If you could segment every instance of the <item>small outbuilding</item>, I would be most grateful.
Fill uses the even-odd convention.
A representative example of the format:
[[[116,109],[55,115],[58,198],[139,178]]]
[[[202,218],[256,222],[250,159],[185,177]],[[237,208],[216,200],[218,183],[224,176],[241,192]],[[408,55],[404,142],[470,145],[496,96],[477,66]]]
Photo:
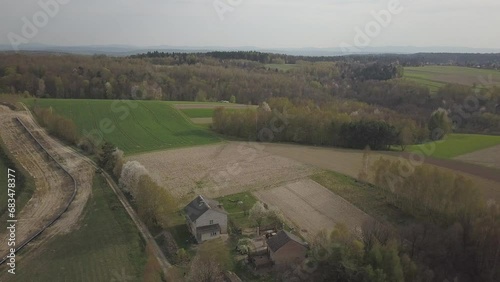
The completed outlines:
[[[286,231],[283,230],[278,232],[275,236],[270,237],[267,241],[269,256],[275,265],[281,265],[298,264],[302,262],[306,257],[308,247],[307,243],[302,240],[298,237]]]

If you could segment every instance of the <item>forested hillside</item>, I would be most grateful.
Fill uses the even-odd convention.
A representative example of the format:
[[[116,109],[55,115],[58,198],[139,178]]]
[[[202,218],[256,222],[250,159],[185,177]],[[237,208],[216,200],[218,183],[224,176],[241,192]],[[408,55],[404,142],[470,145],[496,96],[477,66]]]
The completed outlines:
[[[257,105],[274,97],[286,97],[292,101],[309,100],[320,106],[335,101],[354,100],[381,108],[386,108],[412,119],[421,127],[425,127],[431,114],[439,108],[443,108],[454,123],[454,131],[481,133],[500,133],[500,88],[471,85],[447,85],[432,94],[426,86],[402,78],[404,73],[403,65],[415,65],[412,58],[439,62],[445,58],[450,58],[451,54],[432,54],[399,56],[393,55],[335,57],[323,59],[254,52],[215,52],[203,54],[171,53],[153,52],[124,58],[101,56],[84,56],[53,54],[0,54],[0,92],[15,93],[29,97],[52,98],[169,100],[190,101],[211,101],[230,100],[239,103]],[[456,65],[468,58],[470,62],[481,62],[496,55],[454,55]],[[287,69],[277,66],[294,66]]]

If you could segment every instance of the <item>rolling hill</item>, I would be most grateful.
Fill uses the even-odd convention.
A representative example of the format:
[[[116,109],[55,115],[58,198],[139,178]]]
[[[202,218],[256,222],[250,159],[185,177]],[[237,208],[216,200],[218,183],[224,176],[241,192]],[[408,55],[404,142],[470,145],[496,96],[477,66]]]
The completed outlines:
[[[143,152],[214,143],[220,141],[218,137],[207,129],[193,124],[174,108],[170,102],[154,101],[93,100],[56,99],[28,99],[24,101],[29,107],[37,106],[51,108],[57,113],[73,120],[80,131],[82,136],[89,135],[95,138],[101,138],[112,143],[122,150],[127,154],[134,154]]]

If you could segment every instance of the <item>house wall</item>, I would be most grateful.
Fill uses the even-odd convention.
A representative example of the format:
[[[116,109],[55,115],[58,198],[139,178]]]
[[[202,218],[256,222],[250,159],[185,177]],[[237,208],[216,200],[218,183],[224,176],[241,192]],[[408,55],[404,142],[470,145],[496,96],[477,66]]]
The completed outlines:
[[[204,241],[218,238],[221,235],[220,232],[217,231],[216,233],[217,234],[212,236],[210,232],[206,233],[204,233],[200,234],[199,238],[199,242],[204,242]]]
[[[188,216],[186,216],[186,220],[188,227],[189,231],[190,229],[191,234],[196,237],[196,225],[192,222]]]
[[[196,223],[195,223],[197,227],[205,226],[213,224],[219,224],[221,228],[221,233],[226,234],[227,232],[227,215],[223,213],[216,211],[212,210],[208,210],[196,220]],[[212,224],[210,221],[213,220]]]
[[[270,256],[276,265],[281,265],[285,264],[298,263],[302,262],[306,258],[307,248],[300,244],[294,241],[290,241],[275,252],[270,251]]]

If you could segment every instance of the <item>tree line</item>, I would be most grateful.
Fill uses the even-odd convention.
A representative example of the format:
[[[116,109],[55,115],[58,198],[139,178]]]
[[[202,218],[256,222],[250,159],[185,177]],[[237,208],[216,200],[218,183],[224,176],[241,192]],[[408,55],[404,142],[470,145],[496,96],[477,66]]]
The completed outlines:
[[[362,224],[360,233],[348,231],[345,226],[339,225],[330,233],[320,232],[312,242],[308,257],[301,269],[300,277],[306,277],[312,281],[498,281],[500,277],[500,205],[490,202],[486,202],[471,181],[459,175],[430,166],[424,165],[414,167],[406,177],[401,177],[401,171],[409,171],[400,160],[380,159],[373,164],[374,189],[383,189],[388,192],[386,197],[390,204],[411,216],[406,222],[395,226],[376,220],[369,220]]]
[[[145,53],[130,56],[134,58],[147,58],[174,57],[179,54],[211,57],[226,60],[246,60],[264,63],[279,63],[294,64],[299,61],[316,62],[336,62],[343,61],[367,63],[376,61],[385,64],[389,64],[397,61],[404,66],[443,65],[449,65],[469,67],[479,67],[485,69],[500,69],[500,54],[460,53],[427,53],[405,54],[365,54],[334,56],[306,56],[282,54],[253,51],[218,51],[202,53],[203,52],[194,53],[170,52],[150,51]]]
[[[268,103],[263,103],[256,109],[248,109],[240,111],[232,111],[221,108],[217,108],[214,112],[212,129],[216,132],[249,140],[269,142],[289,142],[325,146],[335,146],[362,149],[368,146],[375,150],[387,149],[392,145],[402,145],[420,143],[427,139],[428,131],[426,127],[420,127],[413,121],[387,109],[379,108],[364,103],[342,100],[318,104],[310,100],[305,100],[293,102],[286,98],[271,98]]]
[[[78,130],[74,122],[70,119],[64,117],[54,112],[52,108],[44,108],[36,106],[32,109],[34,114],[41,126],[47,129],[48,132],[64,141],[74,145],[78,144],[80,137]]]
[[[427,281],[441,281],[458,279],[458,281],[498,281],[500,277],[500,263],[498,259],[500,254],[500,206],[493,202],[486,202],[472,181],[463,176],[426,165],[413,167],[410,163],[399,160],[394,161],[382,158],[374,163],[372,169],[375,184],[390,193],[392,204],[415,218],[415,222],[394,231],[394,235],[401,241],[400,251],[408,254],[411,259],[428,268],[433,274],[433,279]],[[409,172],[402,178],[402,171]]]
[[[133,99],[148,100],[211,101],[230,100],[233,96],[238,103],[257,105],[274,97],[285,97],[291,100],[310,99],[320,103],[340,98],[354,100],[390,109],[411,118],[422,128],[432,113],[439,108],[445,109],[454,123],[454,131],[462,132],[495,134],[500,132],[500,87],[494,87],[450,85],[443,87],[435,94],[431,94],[428,88],[400,78],[403,74],[402,63],[391,56],[361,56],[362,58],[347,56],[334,61],[316,61],[297,59],[295,63],[296,67],[287,71],[273,69],[259,59],[267,53],[249,52],[214,52],[206,54],[192,53],[167,53],[153,52],[148,55],[119,58],[115,57],[41,54],[36,55],[20,54],[0,54],[0,92],[11,93],[27,97],[93,99]],[[290,57],[268,54],[275,63],[289,62]]]
[[[178,208],[176,199],[163,187],[159,185],[153,180],[144,166],[136,161],[125,161],[123,152],[110,143],[105,142],[97,156],[97,162],[100,167],[118,181],[120,187],[128,196],[133,206],[144,223],[150,228],[158,228],[167,229],[172,220],[172,215]]]

